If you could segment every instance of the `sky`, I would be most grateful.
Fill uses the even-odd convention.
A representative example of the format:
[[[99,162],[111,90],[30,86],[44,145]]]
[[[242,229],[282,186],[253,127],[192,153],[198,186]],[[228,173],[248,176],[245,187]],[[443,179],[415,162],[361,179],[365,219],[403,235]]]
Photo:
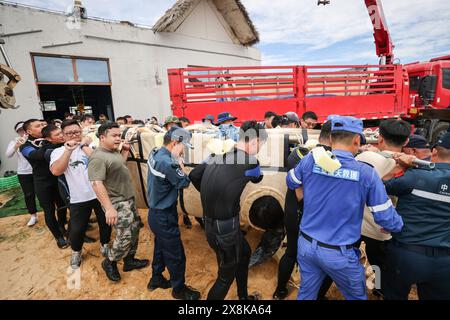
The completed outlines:
[[[363,0],[331,0],[331,4],[326,6],[317,6],[317,0],[242,0],[250,16],[260,35],[260,43],[255,46],[262,52],[262,65],[314,65],[347,64],[378,64],[375,48],[372,25]],[[403,63],[428,60],[433,57],[450,54],[450,0],[383,0],[384,14],[395,46],[394,55]],[[82,0],[89,16],[118,20],[125,20],[144,25],[152,26],[176,1],[170,0]],[[62,11],[70,11],[73,0],[15,0],[15,2]]]

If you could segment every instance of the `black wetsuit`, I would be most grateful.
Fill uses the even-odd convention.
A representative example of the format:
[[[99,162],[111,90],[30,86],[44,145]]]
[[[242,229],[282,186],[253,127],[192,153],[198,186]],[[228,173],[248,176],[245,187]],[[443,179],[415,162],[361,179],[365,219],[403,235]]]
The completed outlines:
[[[284,223],[286,232],[287,242],[286,250],[279,263],[277,291],[285,290],[292,273],[297,262],[297,249],[299,230],[303,207],[303,200],[298,201],[295,191],[288,188],[286,194],[285,200]],[[309,150],[302,147],[296,147],[289,156],[287,162],[287,169],[288,171],[296,167],[303,157],[308,154]],[[323,299],[332,283],[332,279],[327,275],[321,287],[318,296],[318,300]],[[330,146],[318,145],[323,147],[327,150],[331,150]]]
[[[40,148],[31,143],[34,139],[30,137],[28,142],[21,146],[20,150],[24,156],[30,163],[33,169],[33,176],[35,187],[35,191],[45,215],[45,222],[55,239],[62,238],[65,232],[65,225],[67,222],[67,209],[59,209],[64,207],[64,202],[60,195],[58,187],[58,178],[53,175],[49,168],[50,155],[53,150],[61,146],[61,144],[52,144],[46,141],[45,140]],[[55,217],[55,204],[57,209],[57,214],[58,218]]]
[[[248,297],[247,287],[248,267],[251,254],[251,249],[240,228],[240,197],[245,187],[248,182],[259,183],[263,178],[259,164],[256,158],[237,148],[223,155],[214,157],[205,163],[198,166],[192,171],[189,177],[194,186],[201,192],[201,198],[205,220],[205,230],[208,243],[216,253],[218,264],[218,277],[208,294],[208,300],[223,300],[227,294],[232,282],[236,279],[239,299],[244,299]]]

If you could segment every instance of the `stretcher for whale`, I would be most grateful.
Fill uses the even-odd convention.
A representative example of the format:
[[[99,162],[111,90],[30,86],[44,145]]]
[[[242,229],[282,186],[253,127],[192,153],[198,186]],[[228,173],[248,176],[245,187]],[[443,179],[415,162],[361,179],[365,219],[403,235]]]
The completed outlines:
[[[305,140],[317,141],[319,130],[285,129],[269,129],[268,134],[268,139],[257,156],[263,171],[264,177],[261,183],[257,184],[249,183],[244,190],[240,200],[241,212],[241,226],[243,230],[254,228],[264,232],[259,245],[253,254],[250,262],[251,266],[259,264],[272,257],[281,246],[285,235],[283,223],[285,196],[287,189],[285,181],[287,159],[292,147],[298,144],[303,144]],[[137,207],[142,208],[148,208],[147,183],[148,168],[147,163],[148,156],[153,148],[161,146],[164,133],[159,127],[151,126],[144,127],[124,127],[123,133],[132,143],[132,149],[128,164],[136,191]],[[213,153],[225,152],[234,146],[233,142],[215,139],[216,128],[199,125],[194,125],[187,128],[193,135],[191,142],[194,146],[194,150],[185,150],[185,162],[187,167],[191,169],[205,160]],[[192,185],[181,191],[178,203],[178,213],[201,219],[203,215],[200,194]]]
[[[240,200],[241,212],[241,226],[243,230],[253,228],[263,232],[260,243],[250,259],[250,266],[260,264],[274,256],[279,259],[284,252],[283,240],[285,237],[283,221],[285,197],[287,189],[285,181],[287,162],[292,146],[301,145],[311,150],[318,142],[319,130],[287,129],[269,129],[268,134],[268,139],[257,156],[262,168],[264,178],[260,184],[249,183],[244,190]],[[148,208],[147,183],[148,168],[147,159],[152,149],[162,146],[165,130],[155,125],[148,125],[143,127],[133,126],[122,126],[123,138],[129,140],[132,146],[128,163],[135,189],[138,208]],[[186,166],[191,169],[206,159],[213,153],[219,154],[231,149],[234,145],[233,141],[216,139],[217,127],[203,124],[196,124],[186,128],[194,134],[191,142],[194,146],[193,150],[186,150],[185,159]],[[188,216],[194,217],[200,220],[203,216],[200,194],[192,185],[181,191],[178,203],[178,212],[184,215],[184,221],[190,223]],[[94,144],[98,146],[98,138],[95,133],[98,125],[84,130],[84,135],[88,135],[94,140]],[[327,161],[328,159],[322,159],[324,163],[334,164]],[[375,140],[366,135],[366,140]]]

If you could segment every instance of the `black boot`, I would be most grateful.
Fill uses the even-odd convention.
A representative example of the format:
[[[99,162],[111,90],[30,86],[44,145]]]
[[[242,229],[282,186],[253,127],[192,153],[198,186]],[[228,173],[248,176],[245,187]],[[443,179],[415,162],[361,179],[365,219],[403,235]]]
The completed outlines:
[[[190,220],[189,216],[186,214],[184,214],[183,217],[183,222],[187,229],[191,229],[192,227],[192,222]]]
[[[139,260],[141,259],[135,259],[133,255],[132,257],[128,257],[124,258],[124,264],[123,271],[126,272],[131,271],[137,269],[141,269],[147,267],[149,264],[149,260],[145,259]]]
[[[107,258],[105,259],[104,259],[102,263],[102,267],[104,270],[109,280],[116,282],[120,281],[121,277],[119,272],[117,268],[117,262],[115,261],[111,261]]]
[[[248,295],[245,297],[239,298],[239,300],[260,300],[260,295],[257,293],[253,293],[255,294]]]
[[[64,238],[69,239],[69,234],[68,230],[61,226],[60,225],[59,230],[63,236]]]
[[[151,291],[152,291],[159,288],[163,289],[167,289],[171,287],[171,285],[170,281],[164,278],[162,275],[158,277],[152,277],[149,282],[147,286],[147,289]]]
[[[277,288],[273,295],[273,299],[278,300],[284,300],[288,295],[289,294],[288,289],[284,288]]]
[[[200,292],[190,287],[185,285],[183,289],[179,292],[176,292],[172,291],[172,297],[179,300],[199,300],[200,298]]]
[[[97,240],[91,237],[85,235],[84,238],[84,243],[95,243]]]
[[[61,238],[56,239],[57,245],[60,249],[64,249],[68,247],[69,245],[69,244],[64,237],[59,237]]]

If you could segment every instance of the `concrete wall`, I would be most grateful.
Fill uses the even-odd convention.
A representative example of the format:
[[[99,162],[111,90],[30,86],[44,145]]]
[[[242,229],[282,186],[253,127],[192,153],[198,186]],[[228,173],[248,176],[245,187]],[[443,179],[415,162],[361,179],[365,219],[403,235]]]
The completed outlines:
[[[122,24],[88,19],[83,21],[79,25],[68,23],[66,15],[0,3],[0,35],[6,42],[4,46],[16,71],[21,75],[22,80],[15,89],[17,102],[21,107],[16,110],[2,110],[0,117],[0,147],[2,164],[0,171],[15,169],[15,160],[7,160],[4,154],[7,144],[15,135],[12,128],[15,122],[33,117],[42,118],[31,60],[30,52],[92,57],[109,58],[112,86],[112,97],[115,116],[130,114],[137,119],[144,119],[154,115],[160,119],[170,114],[170,107],[167,77],[167,68],[184,67],[190,65],[205,66],[260,65],[260,53],[257,49],[234,44],[219,13],[208,0],[204,0],[180,26],[175,33],[161,33],[155,34],[149,29]],[[156,82],[157,77],[161,80],[161,85]],[[24,34],[11,35],[19,32]],[[4,63],[1,56],[0,63]]]

